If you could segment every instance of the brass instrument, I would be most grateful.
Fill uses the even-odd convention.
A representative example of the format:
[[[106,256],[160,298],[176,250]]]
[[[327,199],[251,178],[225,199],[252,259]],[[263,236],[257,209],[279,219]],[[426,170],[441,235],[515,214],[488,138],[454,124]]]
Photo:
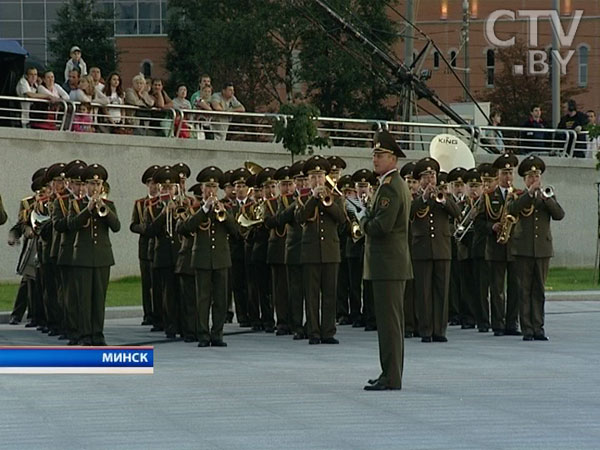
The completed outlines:
[[[547,186],[543,188],[540,188],[540,191],[543,198],[546,199],[553,198],[555,194],[554,191],[554,187],[552,186]]]
[[[215,196],[211,193],[210,197],[214,199],[213,208],[217,221],[222,222],[226,221],[226,209],[223,203],[217,200]]]
[[[263,169],[264,168],[256,163],[249,161],[245,161],[244,166],[252,175],[256,175],[262,171]]]
[[[354,219],[351,223],[351,227],[350,231],[353,242],[357,242],[358,241],[364,236],[364,232],[363,232],[359,222],[355,220]]]
[[[456,227],[453,236],[457,241],[461,241],[471,229],[474,223],[475,219],[475,214],[479,209],[484,195],[480,195],[476,201],[472,206],[468,205],[464,208],[461,214],[463,217],[460,223]]]
[[[514,226],[518,220],[518,218],[508,213],[508,206],[511,199],[514,199],[514,190],[511,185],[508,190],[507,197],[505,204],[503,208],[502,216],[500,220],[501,228],[497,238],[497,243],[499,244],[506,245],[509,240]]]
[[[262,223],[264,221],[266,204],[264,198],[259,198],[257,201],[247,205],[239,216],[237,221],[243,228],[248,228],[254,225]]]
[[[107,197],[106,193],[102,193],[99,197],[97,201],[97,207],[98,216],[101,217],[105,217],[109,214],[109,209],[105,202],[103,200],[107,198]]]
[[[331,178],[328,174],[325,178],[326,182],[324,187],[329,191],[325,194],[320,194],[319,196],[323,206],[328,207],[333,204],[333,199],[332,192],[344,198],[344,194],[338,189],[336,184],[332,177]]]
[[[30,223],[34,233],[39,235],[41,228],[47,221],[51,219],[50,215],[41,214],[35,208],[31,211],[30,218]]]
[[[188,200],[185,195],[181,190],[181,186],[178,184],[175,186],[177,187],[175,196],[173,200],[177,205],[173,214],[173,217],[177,220],[181,219],[183,220],[187,219],[188,215],[188,206],[185,204]]]

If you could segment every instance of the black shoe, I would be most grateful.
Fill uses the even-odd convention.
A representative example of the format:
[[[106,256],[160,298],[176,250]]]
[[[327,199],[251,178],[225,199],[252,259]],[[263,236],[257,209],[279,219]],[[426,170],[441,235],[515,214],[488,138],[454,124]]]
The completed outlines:
[[[489,332],[489,327],[478,327],[478,331],[482,333],[485,333]]]
[[[505,334],[505,332],[501,330],[497,330],[495,331],[494,332],[494,336],[501,337],[499,336],[504,336]]]
[[[456,318],[452,318],[451,320],[450,318],[449,325],[452,326],[456,326],[460,325],[460,320]]]
[[[374,325],[366,325],[364,329],[364,331],[376,331],[377,329],[378,328]]]
[[[92,344],[94,346],[105,346],[107,345],[105,341],[103,340],[99,341],[93,341]]]
[[[370,379],[366,382],[370,385],[374,385],[378,383],[379,382],[379,378],[377,379]]]
[[[87,338],[83,338],[85,339],[80,339],[78,343],[83,346],[92,346],[92,342],[91,339]]]
[[[193,342],[195,342],[197,339],[192,336],[188,336],[184,337],[184,342],[188,343]]]
[[[321,342],[319,338],[310,338],[308,343],[310,344],[308,345],[313,345],[320,344],[320,342]]]
[[[549,341],[549,338],[543,334],[533,335],[533,339],[537,341]]]
[[[421,338],[421,342],[426,343],[431,343],[432,341],[432,337],[426,336]]]
[[[247,328],[251,327],[251,324],[248,322],[240,322],[239,325],[241,328]]]
[[[298,332],[294,334],[293,339],[294,340],[303,340],[307,337],[302,332]]]
[[[227,312],[225,323],[231,323],[233,322],[233,318],[234,316],[233,312]]]
[[[216,347],[227,347],[227,343],[222,340],[211,340],[211,346]]]
[[[25,326],[25,328],[32,328],[37,327],[37,324],[36,323],[32,321],[33,322],[28,322]]]
[[[325,338],[321,339],[321,343],[324,344],[339,344],[339,340],[333,337],[329,337],[331,338]]]
[[[521,332],[515,329],[505,329],[504,332],[505,335],[516,336],[521,336],[522,334]]]
[[[432,338],[433,342],[439,342],[443,343],[444,342],[448,342],[448,339],[444,336],[433,336]]]
[[[343,317],[338,321],[338,325],[342,326],[351,325],[352,323],[352,321],[347,317]]]
[[[169,339],[176,339],[176,334],[174,333],[166,333],[166,338]]]
[[[149,330],[152,332],[160,332],[165,330],[162,327],[155,325]]]
[[[395,390],[401,390],[401,388],[397,388],[389,387],[385,385],[378,382],[376,383],[371,385],[371,384],[364,386],[364,390],[369,391],[376,391]]]
[[[8,323],[11,325],[15,325],[19,324],[19,320],[16,317],[12,316],[11,317]]]
[[[418,331],[414,331],[413,333],[413,337],[417,338],[421,337],[419,332]]]
[[[531,335],[524,335],[523,337],[523,341],[533,341],[534,339],[535,338]]]
[[[209,347],[210,345],[210,341],[204,340],[200,340],[198,344],[198,347]]]
[[[61,333],[57,330],[53,329],[54,330],[49,330],[48,335],[49,336],[59,336],[60,334]]]
[[[78,339],[70,339],[67,344],[68,346],[79,345],[79,343]]]
[[[411,332],[405,332],[405,336],[404,334],[405,339],[409,339],[413,337],[413,333]]]
[[[147,326],[152,325],[152,324],[151,320],[147,319],[144,319],[141,323],[142,326]]]
[[[43,333],[43,329],[46,327],[43,325],[38,325],[36,328],[37,331],[42,331]]]
[[[287,330],[283,329],[278,329],[275,334],[277,335],[275,336],[282,336],[290,334],[291,333]]]
[[[262,325],[256,325],[252,326],[252,331],[263,331],[263,329]]]
[[[61,340],[67,340],[70,338],[65,334],[61,334],[58,339]]]
[[[355,328],[361,328],[365,326],[364,322],[361,320],[357,320],[353,322],[352,327]]]
[[[473,324],[463,324],[462,326],[461,324],[461,329],[474,329],[475,327],[475,325]]]
[[[276,330],[273,329],[275,328],[271,326],[268,326],[264,327],[265,334],[266,333],[272,333]]]

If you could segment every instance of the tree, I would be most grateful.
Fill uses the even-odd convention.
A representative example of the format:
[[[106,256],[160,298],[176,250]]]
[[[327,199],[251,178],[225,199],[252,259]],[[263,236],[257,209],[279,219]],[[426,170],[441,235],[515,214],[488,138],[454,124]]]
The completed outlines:
[[[329,38],[325,30],[335,27],[325,13],[312,2],[265,0],[170,0],[167,30],[171,46],[167,56],[167,67],[171,72],[170,86],[183,82],[194,88],[201,73],[207,72],[212,76],[216,90],[223,81],[234,81],[237,94],[248,110],[278,110],[281,105],[290,102],[298,95],[306,94],[323,114],[358,117],[390,115],[385,103],[390,93],[386,86],[373,75],[374,64],[367,51],[342,33],[338,36],[351,51],[360,52],[363,58],[358,59]],[[335,0],[335,6],[347,14],[351,9],[369,30],[377,29],[377,38],[391,44],[395,39],[392,23],[385,14],[385,0]]]
[[[494,80],[494,88],[489,91],[478,93],[482,100],[491,102],[494,108],[498,109],[502,114],[502,125],[509,126],[521,126],[530,114],[531,106],[537,104],[541,106],[546,123],[551,126],[552,96],[552,91],[550,79],[547,75],[531,75],[525,70],[523,74],[515,74],[514,69],[515,65],[522,65],[525,69],[527,65],[527,54],[528,48],[522,41],[517,41],[514,46],[499,50],[496,54],[496,61],[500,62],[501,68]],[[576,89],[569,87],[561,90],[561,98],[566,99],[577,93],[581,93],[583,89]]]
[[[119,58],[119,53],[115,46],[112,16],[99,10],[95,0],[68,0],[57,12],[57,22],[51,27],[52,36],[49,40],[49,49],[53,56],[51,67],[57,79],[62,79],[66,61],[69,59],[70,48],[75,45],[79,46],[82,50],[82,57],[89,67],[98,66],[105,75],[117,69]]]

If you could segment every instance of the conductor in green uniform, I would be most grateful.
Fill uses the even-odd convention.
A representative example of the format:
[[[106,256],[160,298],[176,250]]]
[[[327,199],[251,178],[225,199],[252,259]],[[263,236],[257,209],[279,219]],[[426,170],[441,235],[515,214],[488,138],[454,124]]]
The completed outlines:
[[[397,168],[398,157],[405,156],[391,134],[382,130],[375,138],[373,153],[374,172],[379,176],[380,185],[373,197],[370,207],[355,212],[366,238],[363,279],[372,281],[374,304],[378,335],[380,360],[382,372],[378,378],[370,380],[364,389],[369,391],[398,390],[402,388],[402,378],[404,354],[404,328],[403,301],[406,282],[413,277],[408,240],[409,218],[411,206],[411,196],[407,185],[400,175]]]

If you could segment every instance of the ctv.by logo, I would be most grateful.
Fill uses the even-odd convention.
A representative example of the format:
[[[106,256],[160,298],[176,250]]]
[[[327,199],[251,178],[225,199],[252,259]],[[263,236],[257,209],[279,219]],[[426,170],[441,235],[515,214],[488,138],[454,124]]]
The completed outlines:
[[[488,42],[492,45],[499,48],[507,48],[515,45],[516,40],[514,36],[506,40],[499,39],[495,31],[496,22],[501,18],[506,17],[513,22],[518,18],[528,18],[529,22],[528,33],[528,43],[530,49],[527,53],[527,74],[536,75],[548,74],[550,69],[547,52],[543,50],[538,50],[538,22],[540,18],[549,18],[553,29],[557,34],[561,49],[571,47],[583,15],[584,10],[576,10],[571,19],[571,24],[567,33],[563,27],[558,12],[554,10],[519,10],[515,11],[509,10],[496,10],[486,18],[484,33]],[[568,50],[564,58],[559,50],[552,50],[551,55],[558,62],[562,76],[566,74],[567,65],[575,54],[575,50]],[[524,73],[524,65],[516,65],[512,68],[515,74],[520,75]]]

